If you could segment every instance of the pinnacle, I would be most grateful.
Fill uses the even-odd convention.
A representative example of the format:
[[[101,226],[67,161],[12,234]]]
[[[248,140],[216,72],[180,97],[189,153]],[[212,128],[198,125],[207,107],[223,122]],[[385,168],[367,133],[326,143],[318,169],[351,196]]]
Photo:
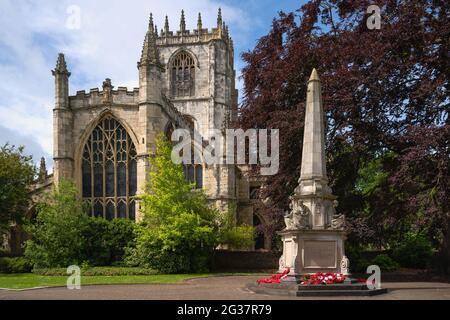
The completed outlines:
[[[320,81],[317,70],[315,69],[317,68],[314,68],[311,74],[309,81]]]

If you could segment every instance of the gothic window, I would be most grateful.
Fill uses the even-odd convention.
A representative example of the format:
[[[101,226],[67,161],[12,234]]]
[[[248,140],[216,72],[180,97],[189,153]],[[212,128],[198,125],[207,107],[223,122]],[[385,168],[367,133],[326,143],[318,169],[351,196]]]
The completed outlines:
[[[135,197],[137,190],[137,154],[135,146],[127,132],[123,126],[111,116],[106,116],[99,123],[90,136],[84,148],[82,160],[82,193],[84,201],[88,204],[89,212],[92,216],[103,217],[109,220],[116,218],[127,218],[135,220]]]
[[[177,55],[173,60],[171,68],[171,88],[172,96],[177,97],[187,97],[195,95],[195,62],[192,56],[184,51],[177,54]]]
[[[195,189],[201,189],[203,186],[203,166],[201,163],[201,158],[198,151],[192,143],[191,148],[191,164],[183,164],[183,168],[185,179],[191,183],[195,184]],[[195,125],[194,118],[188,115],[183,115],[184,120],[186,121],[190,129],[194,131]]]
[[[203,186],[203,169],[202,164],[194,164],[194,162],[191,163],[193,164],[183,164],[183,169],[186,180],[190,182],[195,184],[195,188],[200,190]]]

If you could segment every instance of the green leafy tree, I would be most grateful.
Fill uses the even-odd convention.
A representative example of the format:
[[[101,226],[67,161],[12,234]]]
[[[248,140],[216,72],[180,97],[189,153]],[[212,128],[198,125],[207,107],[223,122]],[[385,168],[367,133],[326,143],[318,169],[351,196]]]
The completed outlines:
[[[56,189],[51,193],[47,195],[43,201],[37,204],[37,215],[36,222],[28,227],[28,231],[33,235],[33,240],[26,241],[25,256],[33,263],[35,267],[65,267],[75,264],[79,264],[86,259],[86,243],[84,235],[88,227],[88,223],[89,217],[84,213],[81,202],[78,198],[78,193],[76,187],[70,182],[62,181]]]
[[[125,248],[134,244],[135,238],[135,224],[132,220],[116,219],[112,221],[86,215],[81,201],[78,196],[78,190],[71,181],[62,181],[57,188],[45,196],[41,203],[37,203],[37,217],[34,223],[27,225],[27,230],[32,235],[32,239],[26,242],[25,255],[35,267],[41,268],[52,267],[66,267],[70,265],[109,265],[114,262],[121,262],[125,253]]]
[[[142,197],[144,216],[143,223],[137,232],[137,239],[136,248],[130,252],[128,261],[145,266],[154,268],[164,272],[199,272],[207,270],[210,255],[218,240],[218,226],[216,222],[218,211],[209,206],[205,193],[201,190],[194,190],[194,185],[186,181],[181,165],[174,164],[171,158],[172,147],[165,137],[161,136],[157,140],[155,157],[150,158],[151,166],[150,177],[145,193]]]
[[[9,230],[11,223],[22,223],[23,216],[30,203],[30,197],[29,186],[32,182],[36,173],[36,169],[32,161],[32,157],[24,154],[24,147],[15,147],[6,143],[0,150],[0,237]]]

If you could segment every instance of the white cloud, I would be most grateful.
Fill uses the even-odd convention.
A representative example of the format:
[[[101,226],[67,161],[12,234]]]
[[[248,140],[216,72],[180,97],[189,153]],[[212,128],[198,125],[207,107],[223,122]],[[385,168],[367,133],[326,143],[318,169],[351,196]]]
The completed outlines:
[[[153,12],[154,20],[160,30],[163,26],[165,15],[169,15],[170,29],[178,31],[181,7],[185,10],[186,22],[189,29],[196,28],[198,11],[202,13],[203,25],[209,28],[216,26],[217,8],[222,7],[224,20],[232,27],[232,35],[236,34],[238,39],[249,31],[247,14],[240,9],[216,1],[202,0],[188,2],[180,0],[163,1],[135,0],[126,1],[116,0],[105,0],[93,1],[83,0],[61,1],[45,0],[27,1],[1,0],[0,8],[0,125],[14,131],[40,146],[47,157],[52,153],[52,110],[54,102],[53,78],[50,71],[54,66],[58,52],[64,52],[72,75],[70,86],[71,95],[77,90],[88,89],[99,86],[106,77],[112,78],[114,86],[137,86],[137,73],[136,63],[139,58],[143,41],[148,24],[149,13]],[[67,8],[73,4],[81,8],[81,25],[79,30],[67,29],[66,24],[68,17]],[[0,143],[4,143],[6,138],[0,136]]]

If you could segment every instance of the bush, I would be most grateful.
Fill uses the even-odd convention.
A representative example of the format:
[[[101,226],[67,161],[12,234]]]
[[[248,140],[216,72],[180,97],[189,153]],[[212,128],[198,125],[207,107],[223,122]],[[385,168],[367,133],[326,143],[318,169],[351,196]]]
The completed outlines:
[[[365,273],[367,268],[370,264],[370,262],[366,259],[362,257],[363,248],[358,244],[350,243],[352,242],[347,242],[345,248],[345,253],[348,258],[350,262],[350,268],[351,272],[360,273]]]
[[[237,226],[232,228],[226,229],[222,231],[222,236],[221,243],[227,245],[229,249],[235,249],[235,250],[252,248],[254,246],[254,242],[255,228],[252,226],[244,225],[240,225],[242,226]]]
[[[382,272],[388,272],[393,271],[399,268],[399,264],[386,254],[381,254],[377,256],[371,261],[371,265],[378,265],[380,268]]]
[[[116,263],[122,261],[124,257],[126,248],[134,246],[135,242],[135,234],[134,232],[136,225],[134,221],[126,219],[115,219],[109,222],[108,231],[108,244],[110,252],[110,263]]]
[[[97,266],[108,265],[111,259],[111,255],[109,245],[109,234],[108,236],[110,222],[102,218],[96,217],[88,217],[85,226],[81,231],[83,240],[83,246],[82,255],[78,259],[77,265],[84,264],[82,265],[88,266],[92,265]]]
[[[31,272],[32,266],[32,265],[27,259],[23,257],[18,257],[14,258],[2,257],[4,258],[0,258],[0,273],[27,273]]]
[[[219,238],[218,240],[220,244],[224,245],[230,249],[248,249],[253,248],[255,240],[255,229],[253,226],[243,225],[237,226],[236,219],[236,211],[234,206],[227,212],[223,214],[219,214]]]
[[[83,262],[96,266],[104,266],[119,262],[123,259],[125,252],[125,248],[133,245],[135,240],[134,237],[134,229],[136,224],[132,221],[127,219],[115,219],[110,221],[97,217],[89,217],[87,221],[86,227],[83,232],[83,238],[85,239],[84,258],[87,259]]]
[[[399,243],[393,250],[393,257],[399,262],[401,266],[405,267],[416,268],[425,268],[430,260],[433,254],[433,248],[430,241],[424,236],[420,234],[408,234],[403,242]]]
[[[139,267],[158,270],[161,273],[169,274],[178,273],[188,273],[193,272],[200,273],[209,271],[211,253],[208,249],[194,248],[185,248],[177,241],[183,242],[182,236],[177,240],[171,239],[170,231],[166,230],[160,232],[142,225],[136,228],[136,243],[134,247],[127,248],[127,252],[125,260],[127,266],[134,267]],[[183,241],[188,244],[190,241]],[[179,234],[176,237],[178,238]]]
[[[350,268],[352,272],[359,273],[366,273],[367,267],[372,264],[368,259],[363,258],[359,258],[357,259],[352,261],[351,259],[350,262]]]

